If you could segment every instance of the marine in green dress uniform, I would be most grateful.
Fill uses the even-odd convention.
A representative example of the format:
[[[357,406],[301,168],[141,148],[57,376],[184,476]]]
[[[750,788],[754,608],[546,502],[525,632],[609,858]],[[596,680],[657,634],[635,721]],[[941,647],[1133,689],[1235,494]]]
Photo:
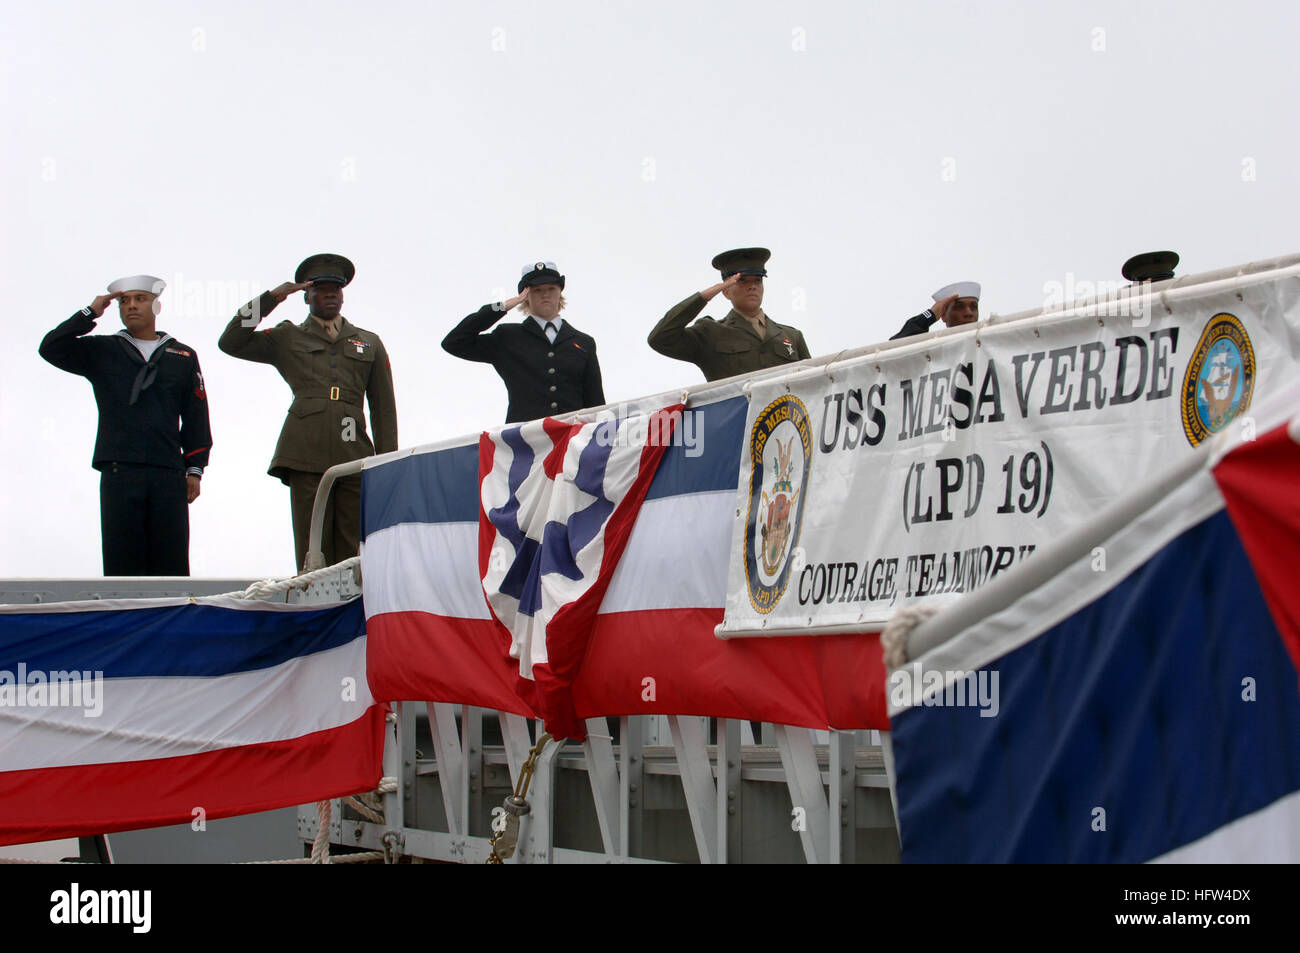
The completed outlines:
[[[308,545],[311,511],[317,487],[325,470],[336,464],[398,449],[394,391],[389,359],[379,335],[352,325],[341,313],[344,289],[356,272],[351,262],[337,254],[314,255],[299,264],[293,282],[286,282],[250,302],[233,317],[218,342],[221,350],[237,358],[274,365],[293,391],[292,401],[268,472],[289,485],[297,566],[303,568]],[[360,537],[360,476],[350,476],[335,483],[325,518],[321,547],[327,566],[357,554]],[[256,331],[257,323],[296,291],[302,291],[310,313],[300,325],[286,320],[265,331]],[[366,429],[363,401],[368,401],[373,442]]]
[[[767,368],[791,364],[811,356],[801,332],[794,328],[771,320],[762,309],[765,269],[771,251],[764,248],[745,248],[724,252],[714,257],[711,264],[721,272],[722,281],[692,295],[672,308],[649,334],[648,342],[653,349],[666,356],[696,364],[710,381]],[[733,304],[732,310],[720,322],[708,316],[691,323],[720,291]]]

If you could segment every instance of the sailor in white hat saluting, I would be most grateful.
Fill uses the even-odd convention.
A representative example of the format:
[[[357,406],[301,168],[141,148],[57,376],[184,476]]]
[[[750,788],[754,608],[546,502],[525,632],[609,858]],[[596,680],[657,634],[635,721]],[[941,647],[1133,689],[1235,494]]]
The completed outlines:
[[[979,300],[982,289],[978,282],[962,281],[947,285],[933,293],[934,306],[909,319],[898,333],[892,336],[891,340],[927,333],[936,320],[941,320],[947,328],[979,322]]]
[[[188,576],[189,506],[200,494],[200,479],[209,457],[211,437],[206,396],[196,351],[155,328],[165,281],[145,274],[114,280],[104,293],[44,337],[38,353],[57,368],[89,378],[100,415],[92,465],[101,472],[101,525],[104,574],[127,576]],[[113,300],[117,301],[125,329],[111,335],[88,335]]]

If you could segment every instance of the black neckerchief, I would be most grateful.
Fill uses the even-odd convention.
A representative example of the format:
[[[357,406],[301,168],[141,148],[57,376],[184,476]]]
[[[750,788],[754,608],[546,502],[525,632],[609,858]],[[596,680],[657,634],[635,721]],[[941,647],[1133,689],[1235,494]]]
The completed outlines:
[[[147,361],[143,360],[143,355],[135,345],[125,338],[131,337],[128,331],[123,330],[116,335],[124,339],[122,345],[143,362],[133,382],[132,389],[128,404],[131,406],[136,404],[141,393],[153,384],[157,373],[157,363],[164,351],[166,343],[171,340],[171,336],[163,332],[157,332],[159,336],[156,346]]]

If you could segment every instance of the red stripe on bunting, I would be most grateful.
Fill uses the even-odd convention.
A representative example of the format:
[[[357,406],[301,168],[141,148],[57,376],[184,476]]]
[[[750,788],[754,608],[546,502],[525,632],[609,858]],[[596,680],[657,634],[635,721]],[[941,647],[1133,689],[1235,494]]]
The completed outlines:
[[[717,640],[713,628],[722,622],[723,610],[719,609],[668,609],[598,615],[581,673],[574,686],[574,701],[580,716],[658,714],[685,714],[754,720],[816,728],[857,729],[888,729],[884,663],[877,633],[762,639]]]
[[[178,757],[0,772],[0,846],[192,822],[199,807],[207,820],[277,809],[373,790],[380,780],[386,706],[373,704],[362,716],[349,724],[292,739],[237,747]]]
[[[367,672],[371,693],[375,699],[429,701],[480,706],[536,718],[534,711],[515,693],[519,662],[509,657],[510,635],[496,619],[456,619],[419,611],[388,612],[370,618],[367,623]]]
[[[1294,665],[1300,671],[1300,587],[1296,583],[1297,568],[1300,564],[1300,445],[1290,438],[1285,426],[1279,426],[1251,442],[1244,443],[1223,458],[1215,468],[1213,474],[1224,497],[1227,510],[1248,555],[1275,623]]]

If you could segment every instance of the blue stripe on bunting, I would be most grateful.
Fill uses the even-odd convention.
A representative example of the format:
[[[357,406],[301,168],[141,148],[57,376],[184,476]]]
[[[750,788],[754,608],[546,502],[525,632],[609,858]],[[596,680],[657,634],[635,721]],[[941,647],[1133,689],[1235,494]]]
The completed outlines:
[[[187,676],[208,677],[269,668],[299,657],[345,645],[364,635],[365,621],[361,598],[341,606],[297,611],[241,610],[194,604],[140,609],[116,609],[0,615],[0,669],[15,677],[20,663],[25,663],[27,671],[100,671],[106,678]]]
[[[689,493],[737,489],[748,407],[748,399],[742,396],[687,409],[672,444],[663,455],[654,479],[647,493],[646,501]],[[686,438],[690,438],[694,446],[686,446]],[[694,418],[687,422],[686,415]]]
[[[363,470],[362,519],[362,538],[387,527],[404,523],[478,522],[479,509],[478,470],[479,445],[475,444],[405,457],[393,462]]]
[[[1223,511],[1179,535],[1144,566],[1081,612],[998,660],[1000,714],[982,719],[977,708],[913,707],[893,719],[904,861],[915,862],[1143,862],[1183,846],[1300,788],[1300,700],[1295,673],[1229,516]],[[1253,680],[1255,701],[1243,700],[1245,679]],[[1095,830],[1098,807],[1105,811],[1105,831]]]
[[[363,538],[390,526],[405,523],[477,522],[479,513],[478,480],[478,445],[473,445],[414,455],[363,470],[362,518]],[[686,410],[693,420],[680,423],[672,444],[665,452],[646,498],[650,500],[688,493],[736,489],[749,402],[742,396]]]

